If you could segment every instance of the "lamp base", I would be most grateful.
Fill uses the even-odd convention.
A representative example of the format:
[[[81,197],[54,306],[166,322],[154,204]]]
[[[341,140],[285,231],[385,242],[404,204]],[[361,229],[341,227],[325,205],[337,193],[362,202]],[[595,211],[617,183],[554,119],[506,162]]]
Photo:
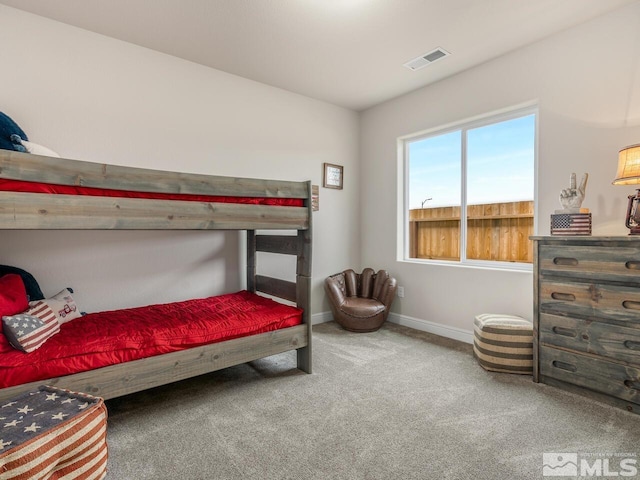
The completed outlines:
[[[626,218],[625,225],[630,231],[629,235],[640,235],[640,208],[638,208],[640,204],[640,189],[636,189],[636,194],[628,196],[628,205]]]

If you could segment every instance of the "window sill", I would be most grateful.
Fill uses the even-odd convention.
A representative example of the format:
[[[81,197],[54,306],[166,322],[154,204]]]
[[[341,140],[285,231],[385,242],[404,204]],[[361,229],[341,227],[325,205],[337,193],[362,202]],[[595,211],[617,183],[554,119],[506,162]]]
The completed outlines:
[[[406,258],[398,260],[399,263],[416,264],[434,266],[441,266],[455,268],[470,268],[474,269],[522,273],[533,273],[533,265],[529,263],[506,262],[474,261],[469,260],[462,262],[455,260],[429,259]]]

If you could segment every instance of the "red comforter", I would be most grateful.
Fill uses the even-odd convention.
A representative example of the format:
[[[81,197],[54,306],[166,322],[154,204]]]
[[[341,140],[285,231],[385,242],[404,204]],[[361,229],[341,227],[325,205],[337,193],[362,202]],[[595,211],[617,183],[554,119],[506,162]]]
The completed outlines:
[[[302,310],[282,304],[246,291],[237,293],[180,302],[89,314],[61,325],[60,332],[52,337],[40,348],[30,353],[24,353],[11,347],[4,335],[0,333],[0,388],[86,371],[114,364],[278,329],[293,326],[301,323]]]
[[[0,179],[0,191],[76,195],[150,199],[192,201],[218,203],[232,203],[285,206],[303,206],[303,200],[294,198],[266,197],[236,197],[172,193],[157,193],[106,189],[91,187],[61,185],[15,180]]]

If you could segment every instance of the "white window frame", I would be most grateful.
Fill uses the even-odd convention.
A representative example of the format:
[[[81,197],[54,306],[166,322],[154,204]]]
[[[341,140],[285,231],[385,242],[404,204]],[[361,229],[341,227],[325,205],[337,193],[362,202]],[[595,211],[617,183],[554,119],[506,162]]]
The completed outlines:
[[[398,166],[398,193],[397,260],[401,262],[441,265],[460,267],[484,268],[506,270],[517,270],[532,271],[533,266],[529,263],[466,259],[466,243],[467,221],[461,221],[467,218],[466,192],[467,152],[466,144],[467,138],[466,132],[469,130],[530,115],[535,115],[534,146],[534,221],[533,229],[535,235],[538,231],[538,149],[539,125],[539,110],[536,103],[530,103],[512,107],[400,137],[397,140]],[[409,257],[409,173],[408,150],[409,143],[438,135],[444,135],[455,131],[461,131],[461,187],[460,260],[422,259]]]

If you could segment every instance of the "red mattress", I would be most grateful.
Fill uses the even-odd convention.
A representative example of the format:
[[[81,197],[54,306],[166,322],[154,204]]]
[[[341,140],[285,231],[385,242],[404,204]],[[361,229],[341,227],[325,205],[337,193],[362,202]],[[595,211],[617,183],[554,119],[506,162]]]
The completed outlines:
[[[254,197],[214,196],[208,195],[169,193],[157,193],[107,189],[89,187],[61,185],[15,180],[0,179],[0,191],[76,195],[99,196],[125,198],[133,198],[156,199],[221,203],[234,203],[268,205],[289,206],[303,206],[303,200],[295,198]]]
[[[40,348],[30,353],[25,353],[12,348],[4,335],[0,334],[0,388],[81,372],[119,363],[181,350],[216,342],[275,330],[300,324],[302,320],[302,309],[285,305],[246,291],[194,300],[88,314],[61,325],[60,332],[52,337]]]

